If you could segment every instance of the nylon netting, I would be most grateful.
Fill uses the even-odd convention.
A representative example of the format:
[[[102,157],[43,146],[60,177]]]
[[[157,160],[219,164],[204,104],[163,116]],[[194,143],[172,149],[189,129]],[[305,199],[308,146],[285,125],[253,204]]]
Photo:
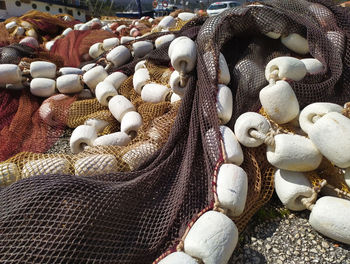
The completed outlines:
[[[156,105],[142,102],[132,87],[132,76],[137,59],[119,69],[130,76],[118,91],[130,99],[144,119],[144,125],[129,146],[123,147],[89,147],[77,155],[63,154],[58,155],[23,152],[5,161],[8,183],[20,180],[0,190],[0,261],[11,263],[151,263],[164,252],[174,250],[190,222],[204,209],[212,209],[214,200],[212,181],[215,168],[223,161],[216,109],[217,75],[219,50],[223,53],[229,65],[231,76],[230,87],[234,96],[234,114],[228,125],[232,130],[237,116],[247,111],[260,111],[258,93],[267,83],[264,76],[264,67],[270,59],[283,55],[299,56],[291,52],[278,41],[270,39],[263,34],[272,30],[286,35],[295,31],[308,38],[311,55],[327,65],[327,74],[307,77],[299,82],[291,83],[302,107],[317,100],[342,104],[349,100],[350,72],[350,45],[348,39],[350,35],[350,12],[325,1],[318,1],[326,6],[300,0],[290,0],[264,2],[264,6],[239,7],[207,19],[200,18],[187,23],[176,35],[186,35],[197,41],[198,58],[196,71],[192,72],[186,87],[187,91],[181,102],[176,104],[162,103]],[[272,195],[274,169],[266,162],[264,146],[254,149],[243,148],[245,160],[241,167],[247,172],[249,180],[248,197],[244,213],[238,218],[233,219],[241,231],[251,217]],[[99,105],[96,99],[74,101],[67,109],[65,123],[73,128],[90,118],[98,118],[110,122],[102,134],[118,131],[119,125],[112,117],[107,108]],[[168,44],[147,55],[147,66],[158,81],[169,79],[169,58],[167,54]],[[336,45],[326,38],[329,31],[336,32],[332,37]],[[164,33],[155,33],[144,38],[152,40]],[[148,157],[139,153],[153,154]]]

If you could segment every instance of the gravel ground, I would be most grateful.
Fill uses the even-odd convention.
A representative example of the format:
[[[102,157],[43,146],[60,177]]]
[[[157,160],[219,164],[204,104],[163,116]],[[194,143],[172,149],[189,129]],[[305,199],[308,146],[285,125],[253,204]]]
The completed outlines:
[[[350,246],[342,244],[327,238],[316,232],[308,223],[308,219],[310,212],[306,210],[302,212],[291,212],[285,208],[283,206],[275,194],[270,202],[259,210],[257,214],[252,218],[244,232],[241,235],[237,247],[228,264],[257,264],[261,263],[278,264],[300,264],[317,263],[328,264],[333,263],[350,264]],[[67,129],[61,137],[47,153],[70,153],[69,141],[72,129]]]
[[[256,264],[261,263],[278,264],[282,264],[333,263],[350,264],[350,246],[342,244],[321,235],[314,230],[308,223],[309,211],[297,212],[292,213],[286,210],[275,195],[272,200],[257,213],[252,219],[245,230],[240,237],[239,243],[229,263],[232,264]]]
[[[72,154],[70,150],[70,146],[69,143],[71,135],[74,129],[66,128],[64,132],[59,139],[46,153],[49,154]]]

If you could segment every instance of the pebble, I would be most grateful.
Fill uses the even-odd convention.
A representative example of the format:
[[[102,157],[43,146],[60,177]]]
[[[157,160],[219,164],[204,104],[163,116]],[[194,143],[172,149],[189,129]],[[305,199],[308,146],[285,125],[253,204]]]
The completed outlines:
[[[319,234],[308,224],[309,212],[308,210],[301,212],[293,212],[293,216],[276,217],[272,219],[259,219],[258,214],[252,218],[242,235],[243,238],[237,246],[228,264],[266,263],[269,264],[308,264],[312,263],[331,264],[350,264],[350,246],[334,241]],[[273,199],[269,204],[264,207],[265,210],[279,210],[284,208],[277,199]],[[260,259],[259,263],[256,258]]]
[[[329,248],[329,244],[326,242],[324,241],[321,243],[322,247],[327,248]]]

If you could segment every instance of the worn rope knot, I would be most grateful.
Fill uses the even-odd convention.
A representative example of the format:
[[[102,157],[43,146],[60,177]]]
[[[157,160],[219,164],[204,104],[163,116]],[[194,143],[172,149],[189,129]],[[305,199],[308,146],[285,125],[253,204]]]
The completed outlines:
[[[279,71],[277,70],[275,70],[271,72],[269,76],[269,83],[270,85],[274,85],[278,79],[279,78],[278,75]]]
[[[321,118],[323,117],[319,115],[314,115],[312,118],[312,122],[315,123]]]
[[[184,242],[185,241],[181,240],[180,241],[176,247],[176,251],[178,251],[179,252],[184,250]]]
[[[342,110],[342,114],[347,117],[350,118],[350,102],[348,102],[344,105],[344,109]]]
[[[216,211],[221,213],[226,214],[226,210],[225,210],[221,208],[220,209],[220,204],[218,200],[216,200],[213,207],[213,211]]]
[[[186,70],[186,63],[187,62],[184,61],[180,62],[180,68],[181,70],[179,71],[180,83],[180,87],[182,87],[182,88],[186,86],[187,80],[187,76],[185,72]]]
[[[314,187],[312,190],[312,195],[309,197],[305,197],[301,199],[301,203],[309,210],[311,211],[312,210],[317,199],[318,194],[321,190],[323,187],[327,185],[327,181],[325,180],[323,180],[319,185]]]
[[[248,133],[254,138],[263,140],[266,145],[273,146],[275,145],[275,142],[274,137],[279,134],[280,134],[280,129],[273,130],[271,127],[268,132],[266,134],[259,132],[261,131],[256,130],[252,130]]]

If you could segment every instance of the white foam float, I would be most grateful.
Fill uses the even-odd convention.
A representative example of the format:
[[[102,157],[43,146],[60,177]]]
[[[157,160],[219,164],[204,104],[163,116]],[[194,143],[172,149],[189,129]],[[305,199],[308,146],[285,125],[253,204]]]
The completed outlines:
[[[225,124],[229,122],[232,116],[233,104],[233,97],[230,88],[225,85],[219,83],[218,88],[218,92],[216,98],[216,107],[219,120],[220,118],[221,124]]]
[[[322,156],[312,141],[304,136],[287,134],[279,134],[274,137],[275,144],[273,146],[269,145],[267,147],[266,157],[270,164],[278,168],[286,170],[303,172],[310,171],[317,169],[320,164],[322,160]]]
[[[198,262],[190,256],[183,252],[175,252],[170,254],[160,261],[159,260],[158,264],[198,264]]]
[[[0,64],[0,84],[16,83],[21,82],[22,78],[22,73],[18,65],[14,64]]]
[[[118,94],[118,93],[113,84],[109,82],[103,81],[96,86],[96,90],[95,91],[96,97],[100,104],[104,106],[108,106],[108,103],[111,98],[112,100],[112,97]]]
[[[180,12],[182,13],[178,14],[178,18],[182,20],[183,21],[188,21],[196,17],[196,14],[189,12]]]
[[[38,35],[36,31],[34,31],[36,30],[32,28],[27,30],[26,29],[25,34],[26,36],[36,38],[34,39],[38,39]]]
[[[146,68],[146,64],[145,66],[146,62],[146,60],[143,60],[139,61],[135,66],[135,70],[134,68],[135,73],[137,70],[142,68]]]
[[[175,70],[171,75],[169,80],[169,84],[173,92],[179,96],[179,97],[183,97],[185,93],[186,87],[187,86],[181,87],[180,80],[180,76],[179,72]]]
[[[129,35],[132,36],[133,36],[134,33],[138,31],[138,29],[136,28],[132,28],[130,31]]]
[[[149,142],[140,142],[139,144],[135,144],[132,149],[131,149],[123,155],[122,156],[122,160],[129,165],[130,169],[131,170],[135,170],[141,166],[144,162],[158,150],[157,146],[153,143]]]
[[[90,63],[85,65],[80,69],[85,72],[86,72],[90,70],[96,66],[98,66],[98,64],[94,63]]]
[[[78,159],[75,163],[74,165],[75,171],[75,175],[80,176],[88,176],[103,175],[111,173],[113,173],[118,170],[118,162],[116,158],[112,155],[108,154],[102,154],[98,155],[90,155],[86,157]]]
[[[78,30],[83,31],[91,29],[89,28],[91,27],[87,24],[82,24],[79,28]]]
[[[99,66],[96,66],[87,71],[83,76],[83,80],[85,84],[89,87],[94,94],[97,84],[101,82],[106,78],[108,77],[108,73],[106,71],[102,66],[98,65]]]
[[[280,80],[284,78],[290,79],[295,81],[299,81],[304,78],[307,72],[305,65],[305,64],[298,59],[294,58],[295,57],[281,56],[283,57],[278,57],[273,59],[266,65],[265,72],[265,76],[267,81],[270,81],[271,77],[271,74],[273,74],[273,72],[278,71],[277,76]]]
[[[89,50],[89,54],[92,59],[95,59],[99,57],[100,55],[104,53],[103,44],[101,43],[96,43],[92,45]]]
[[[305,205],[300,200],[304,198],[309,198],[313,195],[312,186],[310,182],[304,173],[277,169],[274,176],[275,189],[278,196],[281,202],[289,209],[295,211],[301,211],[306,209]]]
[[[282,44],[286,46],[289,49],[299,54],[304,55],[309,53],[309,48],[307,39],[296,33],[292,33],[287,36],[283,37],[282,35],[281,40]]]
[[[108,38],[103,40],[103,49],[106,51],[111,49],[119,45],[119,41],[120,42],[118,38]]]
[[[120,122],[125,114],[128,112],[132,111],[136,111],[136,110],[133,104],[125,97],[121,95],[116,95],[109,101],[108,105],[109,109],[114,117]]]
[[[12,183],[13,182],[20,177],[20,173],[18,168],[16,164],[7,162],[8,163],[1,163],[0,166],[0,186],[5,186]]]
[[[128,145],[131,141],[131,138],[124,132],[116,132],[114,133],[113,133],[101,136],[97,138],[94,142],[94,146],[124,146]]]
[[[56,75],[56,68],[57,68],[55,64],[50,62],[40,61],[35,61],[30,64],[30,73],[33,78],[44,78],[55,79]]]
[[[121,25],[117,27],[116,31],[121,32],[123,30],[127,29],[127,26],[125,25]]]
[[[74,30],[71,28],[66,28],[62,33],[63,36],[66,36],[72,31]]]
[[[150,80],[150,76],[149,72],[147,68],[141,68],[141,69],[136,70],[133,76],[133,86],[136,93],[141,94],[142,89]]]
[[[306,69],[309,74],[317,74],[323,72],[324,68],[322,63],[318,60],[313,58],[307,58],[305,59],[301,59],[301,60],[305,65]]]
[[[122,45],[121,45],[114,48],[107,54],[106,59],[110,62],[116,67],[118,67],[124,64],[131,58],[131,54],[129,50],[129,49]]]
[[[22,171],[22,178],[26,178],[31,177],[36,175],[51,174],[68,174],[69,172],[70,165],[67,159],[63,158],[48,158],[44,159],[37,159],[39,160],[30,161],[24,164]]]
[[[199,258],[206,264],[226,264],[235,248],[238,240],[238,231],[233,221],[224,214],[214,211],[209,211],[200,216],[199,218],[193,225],[189,231],[184,241],[184,252],[193,257]]]
[[[275,39],[279,39],[281,36],[281,34],[276,32],[271,31],[264,34],[270,38]]]
[[[81,92],[83,89],[83,87],[82,76],[77,74],[66,74],[68,75],[63,75],[57,78],[56,82],[57,88],[58,89],[60,93],[68,93],[68,94]]]
[[[332,112],[336,112],[341,113],[343,109],[343,107],[337,104],[330,103],[316,102],[318,103],[314,103],[310,104],[303,109],[300,113],[299,118],[299,123],[301,128],[304,132],[308,134],[310,130],[313,126],[316,121],[323,116],[328,113]]]
[[[25,32],[25,29],[22,27],[18,26],[17,29],[16,27],[13,33],[14,35],[19,36],[23,36]]]
[[[222,137],[226,156],[226,161],[230,163],[232,163],[239,166],[243,163],[244,158],[242,149],[237,139],[237,138],[233,132],[229,127],[225,126],[221,126],[219,127]]]
[[[264,140],[261,138],[252,137],[251,133],[252,131],[256,131],[261,134],[266,135],[270,128],[270,125],[266,118],[259,114],[254,112],[246,112],[238,117],[235,124],[234,128],[234,132],[239,142],[243,145],[247,147],[257,147],[263,144]]]
[[[72,152],[72,153],[76,154],[82,151],[83,151],[86,146],[93,146],[93,143],[97,137],[97,132],[95,127],[94,126],[84,125],[80,125],[73,131],[70,140],[70,148]]]
[[[72,67],[63,67],[59,69],[59,72],[61,75],[74,74],[82,75],[84,72],[83,70],[78,68]]]
[[[175,93],[174,92],[171,96],[171,100],[170,98],[171,103],[174,103],[178,101],[181,101],[182,98],[178,95]]]
[[[45,46],[46,50],[50,51],[53,46],[54,46],[55,42],[55,40],[51,40],[53,41],[49,41],[45,43]]]
[[[264,109],[270,118],[279,124],[287,123],[294,119],[298,116],[299,112],[299,105],[298,100],[291,86],[286,81],[280,80],[273,84],[271,84],[265,87],[260,91],[259,96],[260,101]]]
[[[12,21],[8,23],[5,25],[5,27],[8,31],[12,32],[15,28],[16,27],[18,26],[16,22],[17,21]]]
[[[80,28],[83,24],[84,23],[78,23],[80,24],[75,24],[74,26],[74,30],[79,30]]]
[[[313,206],[312,211],[309,217],[309,222],[312,227],[319,232],[324,235],[335,240],[346,244],[350,244],[350,201],[336,197],[324,196],[317,200],[316,204]]]
[[[138,41],[132,44],[133,54],[135,58],[141,58],[143,57],[153,50],[153,46],[152,42],[148,41]]]
[[[141,92],[141,97],[144,102],[157,103],[164,101],[165,101],[166,98],[170,91],[171,90],[167,87],[163,85],[155,83],[151,83],[144,85],[144,86]]]
[[[120,40],[120,44],[122,44],[122,45],[135,40],[135,37],[123,36],[122,36]]]
[[[122,119],[120,129],[121,131],[126,133],[127,134],[133,133],[136,134],[139,128],[142,126],[143,122],[142,116],[137,112],[135,111],[130,111],[125,114]]]
[[[331,112],[326,114],[315,122],[308,131],[308,135],[311,140],[316,146],[321,153],[330,161],[335,165],[341,168],[346,168],[350,167],[350,119],[343,115],[337,112]]]
[[[95,118],[91,118],[87,120],[84,122],[84,126],[85,125],[91,126],[95,128],[97,133],[98,133],[102,132],[109,123],[107,121]]]
[[[236,165],[232,164],[222,164],[219,169],[217,179],[217,193],[221,208],[222,207],[230,210],[230,216],[238,216],[242,214],[244,210],[245,206],[248,188],[248,178],[246,173],[243,169]]]
[[[171,16],[166,16],[159,22],[158,27],[161,28],[167,28],[165,29],[169,28],[174,27],[176,23],[175,19]]]
[[[50,79],[46,78],[34,78],[30,83],[30,91],[33,95],[41,97],[49,97],[55,94],[56,83],[55,80]]]
[[[123,83],[128,77],[127,75],[121,72],[114,72],[104,79],[104,82],[108,82],[112,84],[115,88],[117,91]]]
[[[24,86],[22,82],[17,82],[19,83],[12,83],[14,84],[8,83],[10,84],[6,84],[6,89],[15,90],[21,90],[25,87]]]
[[[172,66],[173,66],[176,71],[181,72],[189,73],[190,72],[195,68],[196,64],[197,51],[196,46],[194,41],[187,37],[183,36],[182,36],[173,40],[170,45],[168,50],[168,54],[170,58]]]
[[[219,56],[219,64],[218,79],[218,83],[221,84],[228,85],[230,81],[230,75],[228,66],[225,58],[223,54],[220,51]]]
[[[166,44],[167,43],[168,43],[174,40],[175,39],[175,35],[173,34],[167,34],[162,36],[161,36],[156,39],[155,42],[155,46],[157,49]]]

